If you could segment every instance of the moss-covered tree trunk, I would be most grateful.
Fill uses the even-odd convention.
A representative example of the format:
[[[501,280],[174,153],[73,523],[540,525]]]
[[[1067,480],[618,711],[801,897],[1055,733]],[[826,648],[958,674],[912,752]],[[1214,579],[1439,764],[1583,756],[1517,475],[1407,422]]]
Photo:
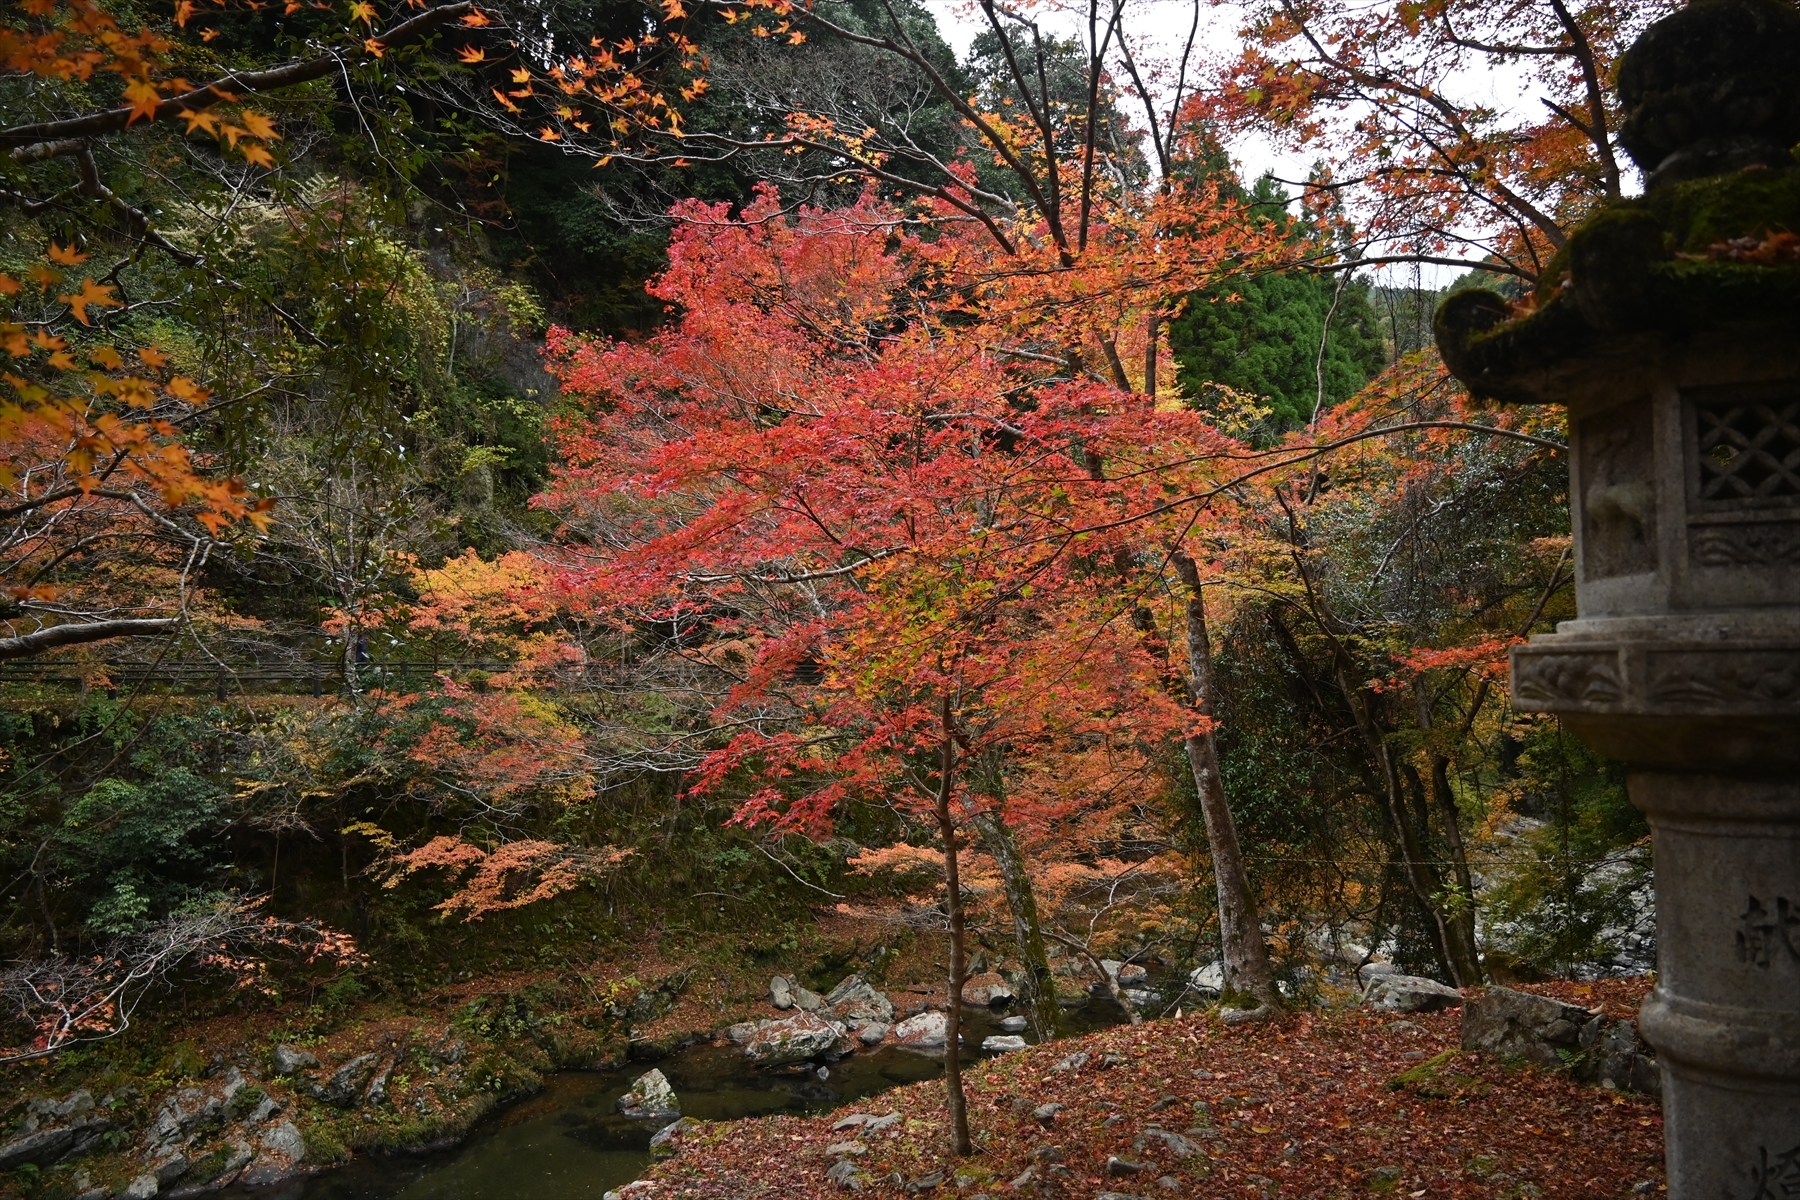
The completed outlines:
[[[1207,727],[1185,738],[1185,747],[1196,785],[1214,870],[1220,924],[1222,968],[1227,992],[1248,996],[1258,1001],[1257,1014],[1274,1014],[1280,1005],[1261,929],[1260,919],[1250,888],[1235,825],[1223,787],[1215,737],[1211,729],[1213,681],[1210,648],[1202,588],[1196,563],[1184,553],[1177,550],[1171,559],[1187,591],[1185,619],[1190,668],[1188,687],[1190,702]]]
[[[1034,891],[1025,861],[1009,828],[996,810],[975,816],[974,823],[984,846],[997,862],[1013,923],[1015,938],[1022,967],[1020,974],[1021,998],[1040,1042],[1053,1039],[1060,1033],[1060,1010],[1047,954]]]

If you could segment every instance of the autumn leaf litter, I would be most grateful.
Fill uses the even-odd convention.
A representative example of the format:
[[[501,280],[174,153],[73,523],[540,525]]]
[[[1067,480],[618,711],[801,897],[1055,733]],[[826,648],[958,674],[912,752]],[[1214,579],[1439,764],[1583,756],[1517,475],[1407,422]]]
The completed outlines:
[[[1459,1013],[1406,1014],[1349,1011],[1297,1015],[1273,1024],[1229,1027],[1205,1013],[1105,1031],[973,1064],[966,1076],[977,1153],[961,1160],[947,1156],[941,1081],[903,1087],[823,1116],[770,1118],[692,1127],[677,1139],[680,1154],[657,1164],[625,1195],[719,1200],[905,1195],[1125,1197],[1349,1196],[1598,1198],[1662,1193],[1661,1113],[1656,1101],[1575,1083],[1566,1075],[1459,1050]],[[1641,995],[1648,981],[1533,988],[1624,1015]],[[893,1112],[900,1119],[870,1135],[844,1118]]]

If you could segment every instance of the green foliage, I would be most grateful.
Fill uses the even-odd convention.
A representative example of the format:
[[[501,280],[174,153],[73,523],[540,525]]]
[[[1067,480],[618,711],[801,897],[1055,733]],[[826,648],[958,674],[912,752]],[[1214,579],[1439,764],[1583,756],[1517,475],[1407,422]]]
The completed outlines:
[[[1528,976],[1560,976],[1604,965],[1618,954],[1617,932],[1634,930],[1652,882],[1649,831],[1643,814],[1629,802],[1622,765],[1598,758],[1554,723],[1533,727],[1517,752],[1517,776],[1507,788],[1521,814],[1536,822],[1519,831],[1512,853],[1485,899],[1491,931],[1490,958],[1513,972]]]
[[[1388,360],[1382,331],[1365,282],[1307,272],[1254,275],[1220,292],[1188,296],[1182,313],[1169,324],[1169,339],[1183,393],[1198,407],[1209,410],[1220,399],[1219,387],[1265,399],[1276,432],[1306,425],[1316,410],[1340,404],[1361,389]],[[1279,212],[1284,201],[1278,184],[1265,176],[1249,194],[1268,211]],[[1294,237],[1304,237],[1304,228],[1293,222]],[[1288,217],[1270,218],[1287,226]]]

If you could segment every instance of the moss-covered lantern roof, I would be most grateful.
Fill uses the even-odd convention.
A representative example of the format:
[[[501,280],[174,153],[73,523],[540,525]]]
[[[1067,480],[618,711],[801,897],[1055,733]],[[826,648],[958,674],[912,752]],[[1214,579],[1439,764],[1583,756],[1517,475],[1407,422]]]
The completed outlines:
[[[1732,327],[1769,336],[1800,337],[1800,130],[1800,11],[1782,0],[1701,0],[1651,27],[1626,54],[1619,69],[1619,93],[1625,115],[1619,140],[1647,174],[1645,195],[1613,202],[1576,229],[1523,305],[1482,289],[1455,292],[1440,306],[1434,325],[1445,365],[1476,395],[1501,402],[1552,403],[1584,385],[1630,373],[1697,334]]]

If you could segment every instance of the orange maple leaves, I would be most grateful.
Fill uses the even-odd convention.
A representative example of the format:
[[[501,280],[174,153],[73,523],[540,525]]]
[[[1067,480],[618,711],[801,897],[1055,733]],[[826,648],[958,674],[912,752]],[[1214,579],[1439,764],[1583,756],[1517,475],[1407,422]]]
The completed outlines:
[[[276,164],[269,146],[280,138],[268,117],[248,109],[237,109],[235,122],[212,111],[216,102],[232,103],[237,97],[221,93],[208,97],[205,106],[168,106],[169,101],[192,90],[193,84],[172,72],[176,48],[169,40],[147,28],[128,34],[111,14],[93,0],[25,0],[19,5],[28,21],[0,26],[0,63],[7,71],[84,84],[100,71],[123,79],[122,95],[128,109],[127,125],[177,114],[189,123],[187,133],[206,132],[254,164],[270,169]],[[197,10],[190,0],[181,0],[175,11],[176,26],[184,28]]]
[[[592,879],[603,878],[632,857],[634,850],[611,847],[587,849],[534,839],[504,842],[488,850],[458,836],[438,836],[416,849],[395,854],[383,861],[384,886],[391,888],[418,872],[436,870],[459,882],[456,892],[434,908],[445,917],[460,915],[466,920],[477,920],[488,913],[519,908],[566,892]]]
[[[12,487],[28,474],[53,481],[37,488],[66,489],[71,497],[144,483],[171,506],[193,505],[196,518],[215,534],[232,521],[247,519],[260,527],[266,525],[272,501],[252,497],[241,481],[199,468],[182,442],[168,405],[181,414],[206,403],[209,393],[189,377],[166,372],[167,359],[150,347],[137,351],[135,368],[117,348],[105,342],[74,344],[42,323],[23,320],[17,307],[34,291],[45,296],[65,278],[58,265],[79,266],[87,255],[53,243],[42,261],[19,278],[0,274],[0,294],[11,298],[13,311],[0,321],[0,349],[11,362],[0,371],[0,486]],[[84,276],[74,290],[56,297],[81,326],[94,327],[95,311],[124,307],[113,286]],[[29,487],[21,498],[26,509],[37,507]],[[52,476],[40,471],[46,460],[61,464]]]

